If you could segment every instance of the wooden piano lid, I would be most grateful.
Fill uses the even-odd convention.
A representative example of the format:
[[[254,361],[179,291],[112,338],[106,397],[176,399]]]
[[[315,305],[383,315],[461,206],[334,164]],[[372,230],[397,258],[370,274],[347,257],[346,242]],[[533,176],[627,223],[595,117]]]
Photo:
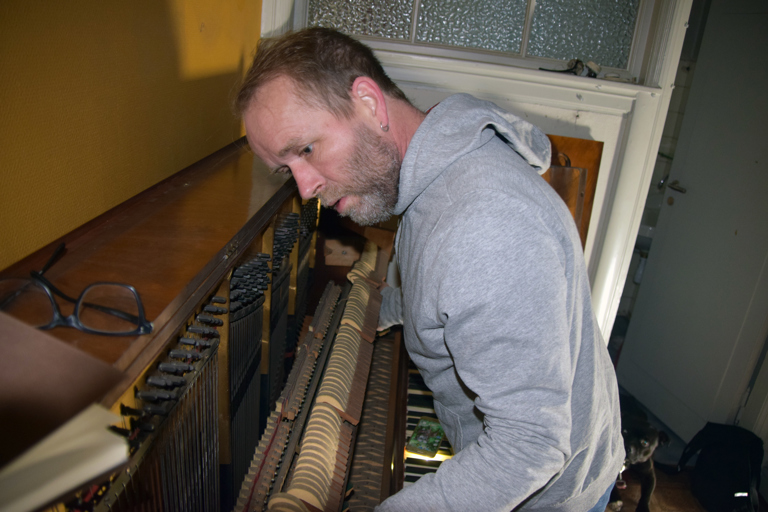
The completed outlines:
[[[270,174],[266,166],[253,156],[243,138],[139,194],[1,272],[0,277],[28,277],[30,271],[40,270],[60,243],[66,242],[67,252],[44,274],[54,285],[65,293],[76,298],[87,285],[100,281],[124,283],[134,286],[141,297],[147,317],[155,325],[152,334],[136,337],[102,336],[84,333],[72,328],[54,328],[48,333],[126,373],[128,379],[134,378],[163,348],[203,299],[211,293],[252,239],[259,234],[284,202],[295,193],[295,182],[287,176]],[[73,307],[59,300],[63,315],[70,314]]]
[[[585,245],[591,218],[604,142],[553,135],[548,135],[552,146],[552,168],[542,175],[563,199],[575,218],[583,247]],[[566,171],[557,176],[552,172],[559,165],[561,170]]]

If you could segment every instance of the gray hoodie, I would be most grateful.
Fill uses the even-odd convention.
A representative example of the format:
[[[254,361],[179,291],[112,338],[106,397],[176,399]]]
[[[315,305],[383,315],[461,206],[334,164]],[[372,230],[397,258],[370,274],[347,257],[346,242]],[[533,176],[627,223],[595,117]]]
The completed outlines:
[[[570,213],[552,188],[538,175],[549,167],[550,143],[540,129],[492,104],[460,93],[441,102],[428,115],[412,138],[402,165],[396,213],[403,214],[395,245],[403,288],[387,290],[381,314],[384,324],[402,319],[407,350],[434,395],[436,412],[457,455],[440,466],[439,470],[384,501],[376,511],[509,511],[513,509],[584,512],[596,504],[618,475],[624,457],[615,374],[592,310],[589,285],[580,240]]]

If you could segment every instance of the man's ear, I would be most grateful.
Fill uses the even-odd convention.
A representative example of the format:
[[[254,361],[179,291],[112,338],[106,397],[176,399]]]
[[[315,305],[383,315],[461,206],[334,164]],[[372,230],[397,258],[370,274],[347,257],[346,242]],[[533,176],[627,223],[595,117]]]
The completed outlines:
[[[385,96],[378,85],[372,78],[361,76],[355,79],[352,86],[351,96],[356,108],[363,119],[370,119],[372,123],[382,126],[388,126],[389,122]]]

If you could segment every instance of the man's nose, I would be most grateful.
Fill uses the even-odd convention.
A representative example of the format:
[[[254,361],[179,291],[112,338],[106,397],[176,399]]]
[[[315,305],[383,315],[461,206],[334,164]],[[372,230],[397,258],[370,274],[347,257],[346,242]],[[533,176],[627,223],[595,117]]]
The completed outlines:
[[[300,195],[304,199],[309,199],[316,196],[323,183],[323,178],[312,166],[302,163],[298,164],[294,164],[291,169],[294,178],[297,184]]]

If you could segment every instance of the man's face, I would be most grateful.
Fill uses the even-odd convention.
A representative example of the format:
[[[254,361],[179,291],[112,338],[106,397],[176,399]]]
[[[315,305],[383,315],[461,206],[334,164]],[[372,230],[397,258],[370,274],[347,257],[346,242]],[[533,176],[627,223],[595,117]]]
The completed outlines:
[[[305,199],[317,196],[325,207],[334,207],[341,215],[348,216],[358,224],[369,225],[386,219],[391,215],[396,203],[401,159],[395,143],[385,139],[361,119],[356,111],[351,119],[339,119],[326,110],[310,107],[298,97],[289,79],[281,77],[270,81],[259,89],[244,116],[247,137],[252,150],[273,169],[279,172],[290,172],[296,180],[300,194]]]

